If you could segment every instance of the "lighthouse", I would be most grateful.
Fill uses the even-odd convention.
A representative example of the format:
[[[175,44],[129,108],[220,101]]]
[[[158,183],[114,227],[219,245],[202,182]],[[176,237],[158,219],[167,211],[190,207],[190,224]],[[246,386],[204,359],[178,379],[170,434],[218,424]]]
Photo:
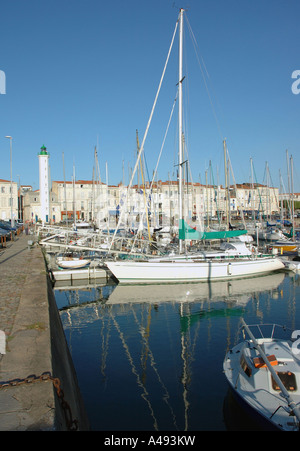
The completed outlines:
[[[40,150],[40,153],[38,154],[39,162],[39,186],[40,194],[41,214],[41,218],[42,222],[49,222],[50,218],[50,202],[49,179],[49,155],[47,151],[47,148],[43,145]]]

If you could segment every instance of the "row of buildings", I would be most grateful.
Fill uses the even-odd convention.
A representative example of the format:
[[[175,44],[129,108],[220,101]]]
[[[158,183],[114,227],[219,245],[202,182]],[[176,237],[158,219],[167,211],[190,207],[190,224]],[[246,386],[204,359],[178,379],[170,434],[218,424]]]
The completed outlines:
[[[92,222],[99,226],[107,222],[113,226],[120,215],[121,209],[125,210],[126,217],[131,216],[131,221],[138,221],[145,210],[145,204],[153,225],[174,224],[178,218],[178,181],[159,181],[154,183],[151,190],[149,184],[144,188],[136,185],[129,189],[121,183],[117,186],[109,186],[105,184],[82,180],[72,181],[52,181],[48,199],[48,210],[43,209],[43,200],[40,190],[33,191],[30,186],[20,186],[15,182],[0,179],[0,216],[2,220],[10,220],[12,211],[14,220],[20,219],[24,222],[35,222],[57,223],[64,221],[82,220]],[[287,196],[279,195],[278,188],[271,188],[261,185],[244,184],[233,186],[227,191],[221,186],[207,186],[198,183],[185,185],[185,215],[194,220],[201,218],[207,219],[219,217],[224,218],[227,214],[232,217],[241,216],[242,212],[247,217],[259,212],[264,216],[279,214],[282,202]],[[295,200],[300,200],[300,194],[294,194]]]
[[[121,212],[125,212],[124,219],[131,226],[140,221],[141,216],[147,211],[149,220],[153,226],[175,224],[178,217],[178,181],[157,181],[150,186],[148,182],[145,187],[135,185],[129,188],[122,184],[111,186],[95,181],[78,180],[66,181],[50,181],[49,172],[49,155],[44,145],[39,154],[39,190],[33,191],[31,186],[20,186],[15,182],[0,179],[0,219],[9,220],[12,214],[14,220],[20,219],[24,222],[33,222],[57,223],[64,221],[82,220],[92,222],[99,227],[104,224],[115,225]],[[189,183],[184,185],[185,199],[184,204],[184,216],[196,221],[203,218],[207,221],[213,218],[230,218],[243,215],[247,217],[252,216],[254,212],[266,216],[278,214],[283,205],[283,200],[287,200],[290,196],[279,194],[278,188],[257,184],[239,184],[225,188],[221,186],[203,185],[199,183]],[[294,200],[300,200],[300,193],[294,195]]]

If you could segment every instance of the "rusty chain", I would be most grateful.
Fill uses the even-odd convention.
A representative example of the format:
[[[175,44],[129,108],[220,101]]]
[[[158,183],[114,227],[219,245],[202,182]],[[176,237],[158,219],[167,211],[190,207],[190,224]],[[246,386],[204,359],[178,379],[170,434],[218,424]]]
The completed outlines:
[[[78,420],[72,418],[72,413],[69,404],[65,401],[64,397],[64,393],[61,387],[61,384],[59,378],[53,377],[50,372],[45,372],[38,376],[34,375],[30,375],[23,379],[15,379],[8,381],[4,382],[0,382],[0,390],[5,388],[19,386],[19,385],[28,384],[40,381],[52,381],[53,385],[56,390],[57,395],[61,403],[65,418],[68,430],[72,431],[76,431],[78,428]]]

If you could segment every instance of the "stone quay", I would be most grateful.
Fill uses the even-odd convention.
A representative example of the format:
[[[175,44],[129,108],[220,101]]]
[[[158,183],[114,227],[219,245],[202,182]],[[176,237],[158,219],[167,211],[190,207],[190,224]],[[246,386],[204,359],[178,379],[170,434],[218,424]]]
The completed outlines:
[[[36,242],[34,235],[27,235],[24,231],[0,248],[0,431],[62,431],[89,430],[89,424],[79,389],[76,375],[63,330],[55,300],[54,293],[42,250]]]

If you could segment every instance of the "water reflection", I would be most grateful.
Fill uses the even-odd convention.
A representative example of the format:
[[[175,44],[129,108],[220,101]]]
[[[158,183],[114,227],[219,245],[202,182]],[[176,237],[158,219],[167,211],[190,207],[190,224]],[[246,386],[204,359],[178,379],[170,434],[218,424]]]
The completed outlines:
[[[98,282],[89,286],[56,287],[55,294],[65,332],[77,373],[79,382],[93,429],[98,430],[220,430],[229,428],[225,422],[223,410],[227,387],[222,368],[226,348],[233,345],[241,316],[254,318],[292,316],[295,322],[295,291],[300,289],[283,272],[262,277],[224,282],[157,285],[117,285],[113,283]]]

